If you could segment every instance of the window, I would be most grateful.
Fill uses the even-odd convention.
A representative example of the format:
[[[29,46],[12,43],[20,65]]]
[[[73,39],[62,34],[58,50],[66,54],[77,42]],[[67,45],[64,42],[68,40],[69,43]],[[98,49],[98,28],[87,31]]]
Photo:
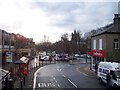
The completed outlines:
[[[114,41],[113,45],[114,43],[113,48],[115,49],[119,49],[119,43],[118,39],[114,39]]]
[[[99,50],[102,50],[102,39],[99,39]]]
[[[94,40],[93,43],[93,49],[96,49],[96,40]]]

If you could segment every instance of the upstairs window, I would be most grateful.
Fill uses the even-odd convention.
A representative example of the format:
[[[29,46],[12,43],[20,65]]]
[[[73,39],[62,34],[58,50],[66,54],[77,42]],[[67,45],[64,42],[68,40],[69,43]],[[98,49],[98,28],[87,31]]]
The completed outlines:
[[[96,40],[93,40],[93,49],[96,49]]]
[[[113,46],[114,49],[119,49],[119,43],[118,39],[114,39]]]
[[[102,39],[99,39],[99,50],[102,50]]]

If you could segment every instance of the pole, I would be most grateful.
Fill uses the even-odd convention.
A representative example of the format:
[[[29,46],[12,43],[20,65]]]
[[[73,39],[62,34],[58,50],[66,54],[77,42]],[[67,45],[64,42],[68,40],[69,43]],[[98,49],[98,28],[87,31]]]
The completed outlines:
[[[24,86],[26,82],[25,80],[25,73],[23,78],[24,80]]]
[[[20,90],[22,90],[22,80],[20,80]]]
[[[91,55],[90,58],[90,70],[92,70],[91,65],[92,64],[91,61]]]
[[[86,64],[87,62],[87,53],[86,55]]]

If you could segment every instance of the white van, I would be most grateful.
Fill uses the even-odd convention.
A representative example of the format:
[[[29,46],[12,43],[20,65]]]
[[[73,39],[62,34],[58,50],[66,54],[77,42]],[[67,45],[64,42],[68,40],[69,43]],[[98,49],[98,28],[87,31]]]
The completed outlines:
[[[103,83],[101,82],[107,83],[106,79],[106,75],[108,71],[110,73],[112,77],[110,83],[110,85],[116,88],[116,87],[120,86],[120,63],[112,62],[100,62],[98,66],[97,76],[98,76],[100,83]]]

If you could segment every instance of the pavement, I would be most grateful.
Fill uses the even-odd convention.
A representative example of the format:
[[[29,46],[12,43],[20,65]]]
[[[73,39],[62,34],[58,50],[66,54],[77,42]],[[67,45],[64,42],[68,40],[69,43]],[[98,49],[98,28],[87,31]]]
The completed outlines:
[[[39,70],[40,66],[35,66],[37,67],[32,68],[29,73],[25,78],[25,85],[23,81],[22,83],[22,89],[21,86],[21,80],[18,80],[14,82],[14,89],[19,90],[29,89],[32,90],[33,86],[34,78],[34,74],[37,70],[38,68]]]
[[[96,73],[92,70],[90,70],[90,66],[88,65],[85,67],[83,67],[79,68],[79,71],[87,75],[92,77],[96,77],[97,79],[97,77]]]
[[[14,82],[14,89],[18,90],[31,89],[32,90],[33,89],[34,75],[34,74],[37,70],[38,69],[42,66],[37,65],[39,66],[37,66],[32,68],[29,73],[25,78],[25,86],[23,81],[22,83],[22,89],[21,86],[21,80],[16,80],[18,81]],[[97,77],[97,76],[94,71],[90,70],[90,68],[88,64],[87,67],[85,67],[79,68],[79,71],[88,75],[88,76]]]

